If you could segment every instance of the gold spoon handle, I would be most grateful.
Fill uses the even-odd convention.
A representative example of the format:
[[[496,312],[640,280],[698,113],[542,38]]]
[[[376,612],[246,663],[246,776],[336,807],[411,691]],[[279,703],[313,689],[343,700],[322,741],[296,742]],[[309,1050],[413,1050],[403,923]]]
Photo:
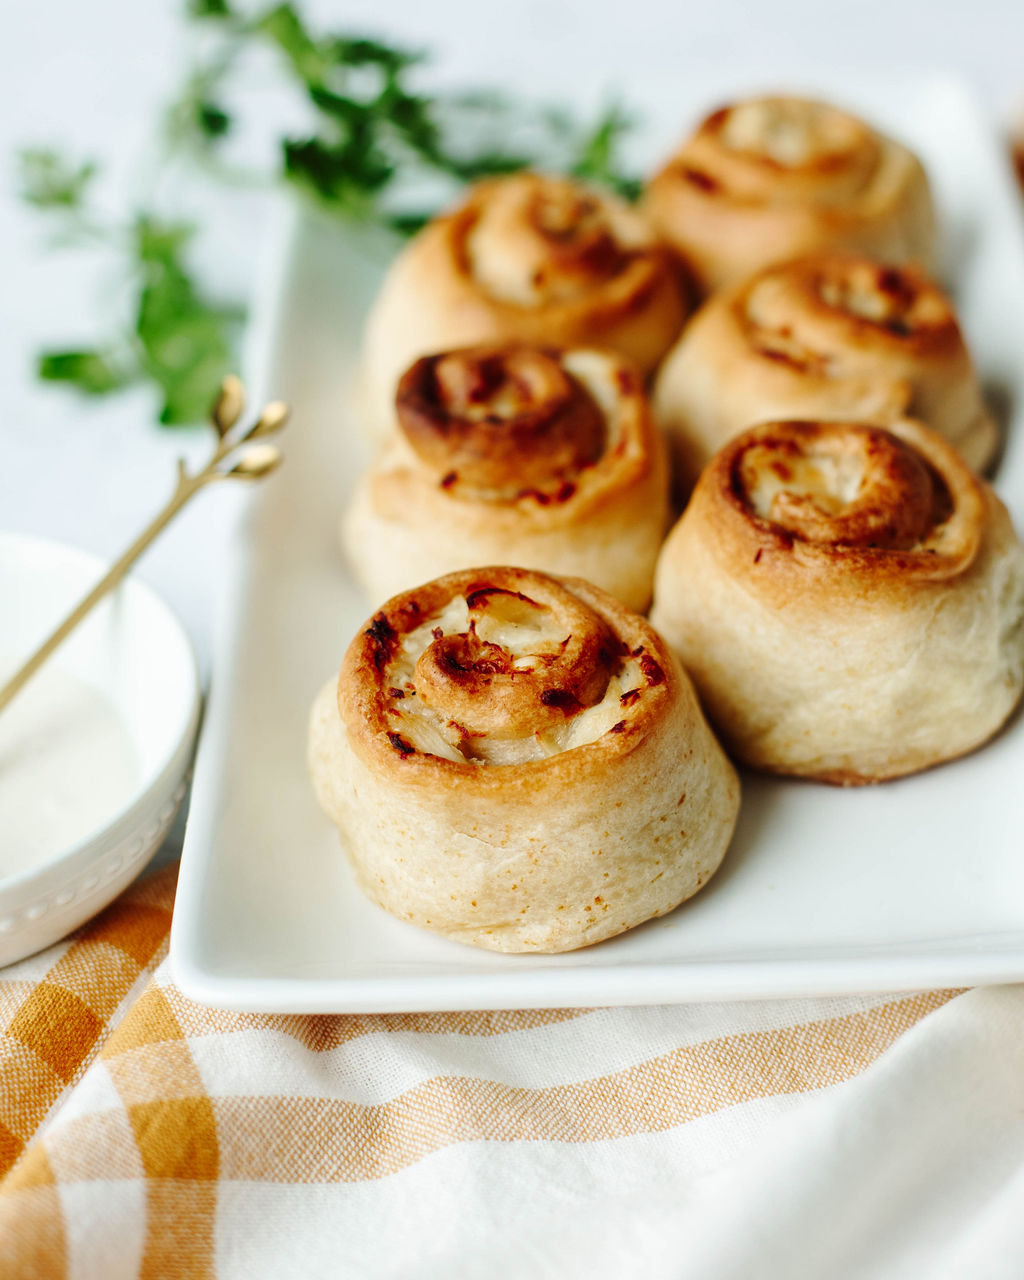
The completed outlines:
[[[196,490],[184,492],[179,487],[167,505],[88,593],[66,617],[20,669],[0,690],[0,713],[23,688],[39,669],[105,595],[116,587],[143,552],[181,509]]]
[[[279,466],[282,457],[275,446],[264,444],[252,445],[230,469],[220,465],[242,445],[281,429],[287,417],[288,408],[279,402],[268,405],[252,428],[234,437],[227,435],[241,414],[244,393],[238,378],[230,377],[225,379],[211,416],[219,436],[217,447],[201,471],[189,474],[183,462],[179,462],[176,488],[166,505],[79,603],[72,610],[0,691],[0,714],[105,595],[116,587],[147,548],[197,492],[210,482],[231,478],[251,480],[262,478]]]

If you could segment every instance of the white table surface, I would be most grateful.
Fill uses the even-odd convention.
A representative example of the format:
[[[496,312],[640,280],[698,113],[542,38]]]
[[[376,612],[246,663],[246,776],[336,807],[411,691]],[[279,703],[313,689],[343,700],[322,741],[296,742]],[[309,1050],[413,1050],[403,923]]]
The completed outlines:
[[[206,434],[155,427],[155,400],[145,388],[92,402],[34,380],[32,355],[41,347],[89,343],[116,315],[116,297],[103,287],[109,268],[90,254],[45,252],[42,221],[16,199],[13,156],[17,147],[48,142],[109,161],[100,194],[112,209],[124,209],[126,194],[137,188],[140,162],[161,106],[180,82],[192,40],[174,0],[38,0],[4,5],[4,35],[0,45],[0,152],[5,180],[0,188],[0,385],[3,389],[0,527],[51,536],[108,556],[119,550],[168,494],[176,455],[202,456]],[[930,4],[899,0],[778,0],[773,6],[731,0],[689,5],[674,0],[633,0],[627,7],[604,0],[525,0],[496,6],[453,0],[332,3],[316,0],[303,10],[328,26],[389,34],[395,40],[437,51],[439,73],[464,83],[513,82],[525,92],[556,82],[560,58],[587,64],[595,94],[616,89],[628,102],[630,80],[650,68],[686,76],[707,60],[749,68],[751,84],[784,83],[784,68],[797,63],[945,67],[971,81],[997,121],[1010,121],[1024,100],[1024,5],[1018,0],[933,0]],[[181,615],[196,645],[204,677],[208,680],[212,617],[220,580],[217,550],[224,542],[231,504],[217,490],[202,496],[147,555],[140,571]],[[266,202],[258,193],[228,195],[200,189],[190,203],[197,217],[214,230],[201,249],[208,268],[226,293],[243,296],[257,255]],[[266,121],[273,120],[274,102],[250,99],[248,110]],[[180,831],[163,855],[173,854]]]

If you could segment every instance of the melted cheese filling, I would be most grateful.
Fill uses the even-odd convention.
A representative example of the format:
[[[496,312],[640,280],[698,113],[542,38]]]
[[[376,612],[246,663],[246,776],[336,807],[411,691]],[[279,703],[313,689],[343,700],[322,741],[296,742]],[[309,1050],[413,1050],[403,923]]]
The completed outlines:
[[[837,516],[855,500],[862,490],[865,478],[864,460],[856,455],[822,453],[761,459],[758,467],[744,467],[744,482],[749,503],[759,517],[770,521],[774,499],[781,491],[809,498],[823,511]]]
[[[762,155],[787,168],[801,168],[822,156],[845,151],[853,142],[851,123],[839,113],[823,109],[816,104],[800,102],[775,102],[762,100],[737,105],[731,110],[722,131],[723,140],[733,150]]]
[[[521,763],[545,758],[598,740],[631,715],[631,708],[621,703],[622,694],[646,687],[638,659],[630,655],[621,658],[599,702],[570,714],[555,728],[515,740],[464,736],[459,727],[419,698],[415,685],[415,667],[420,656],[436,637],[438,629],[444,636],[468,633],[471,617],[465,597],[460,596],[404,637],[384,679],[384,696],[390,703],[388,722],[415,750],[454,761],[496,765]],[[497,596],[489,608],[475,617],[476,634],[485,641],[499,645],[509,653],[514,671],[526,673],[537,665],[538,655],[559,653],[567,637],[550,611],[522,605],[513,598]],[[401,699],[389,691],[395,689],[402,691]],[[480,697],[487,697],[486,686],[482,687]]]

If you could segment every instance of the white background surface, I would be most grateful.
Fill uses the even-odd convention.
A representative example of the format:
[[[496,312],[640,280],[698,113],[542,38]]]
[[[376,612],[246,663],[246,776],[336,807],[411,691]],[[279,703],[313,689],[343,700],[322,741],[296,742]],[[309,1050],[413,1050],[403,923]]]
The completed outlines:
[[[145,181],[145,154],[160,109],[182,79],[193,40],[174,0],[4,0],[0,62],[0,385],[3,389],[0,526],[52,536],[110,556],[119,549],[170,491],[173,458],[181,449],[202,454],[204,435],[154,427],[154,401],[145,389],[93,402],[33,380],[33,353],[41,347],[87,344],[111,323],[116,305],[95,256],[73,252],[45,253],[40,220],[16,200],[13,155],[20,144],[53,143],[109,161],[101,194],[112,209],[122,210]],[[512,82],[523,92],[557,81],[562,60],[574,68],[573,81],[616,90],[625,100],[648,68],[686,78],[707,61],[748,69],[752,84],[784,83],[786,66],[812,65],[945,67],[970,80],[997,120],[1008,122],[1024,99],[1024,5],[1017,0],[933,0],[928,4],[905,0],[778,0],[770,6],[734,0],[632,0],[627,6],[606,1],[522,0],[499,5],[453,0],[391,2],[307,0],[302,9],[328,26],[377,32],[436,52],[439,72],[465,83]],[[207,675],[212,610],[218,590],[218,556],[229,517],[225,495],[217,491],[203,495],[147,556],[141,573],[166,596],[191,632]],[[244,294],[259,243],[264,203],[262,196],[199,193],[197,211],[215,230],[204,251],[226,291]],[[269,123],[280,106],[250,95],[247,111]]]

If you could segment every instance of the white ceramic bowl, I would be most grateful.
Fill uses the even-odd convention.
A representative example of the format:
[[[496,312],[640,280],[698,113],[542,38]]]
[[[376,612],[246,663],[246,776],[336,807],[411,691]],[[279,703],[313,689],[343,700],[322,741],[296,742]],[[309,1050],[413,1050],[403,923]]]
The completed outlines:
[[[130,798],[97,829],[83,831],[73,844],[38,865],[0,879],[0,965],[8,964],[56,942],[103,908],[139,874],[165,837],[185,792],[199,717],[200,700],[196,663],[189,639],[171,611],[148,586],[130,577],[107,599],[103,600],[49,661],[100,693],[115,709],[128,732],[138,763],[138,781]],[[77,549],[20,534],[0,533],[0,653],[7,662],[27,657],[106,570],[103,561]]]

